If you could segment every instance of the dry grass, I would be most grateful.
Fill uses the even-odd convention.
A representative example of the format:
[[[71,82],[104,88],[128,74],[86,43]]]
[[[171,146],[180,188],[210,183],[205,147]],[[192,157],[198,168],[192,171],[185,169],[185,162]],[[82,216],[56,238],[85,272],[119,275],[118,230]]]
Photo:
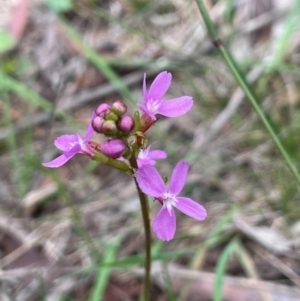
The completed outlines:
[[[170,70],[173,74],[173,83],[168,96],[193,95],[196,104],[191,112],[177,119],[160,119],[148,136],[152,148],[164,148],[168,154],[168,160],[156,164],[163,174],[169,175],[175,164],[183,158],[189,161],[191,168],[185,193],[205,206],[209,214],[207,220],[200,223],[178,214],[178,226],[176,239],[163,245],[153,237],[154,254],[159,261],[154,264],[152,300],[212,300],[216,267],[229,244],[235,242],[223,284],[224,299],[229,300],[300,300],[299,285],[299,195],[297,186],[252,109],[208,39],[195,3],[191,1],[85,1],[77,1],[73,9],[65,14],[66,21],[80,33],[85,43],[95,50],[130,88],[136,102],[141,100],[142,73],[146,71],[150,79],[161,70]],[[4,86],[0,84],[0,153],[0,267],[0,300],[87,300],[97,278],[97,268],[103,269],[103,261],[117,237],[119,243],[103,300],[137,300],[141,289],[141,258],[137,255],[144,252],[142,223],[139,204],[132,179],[106,166],[98,166],[83,156],[77,156],[59,170],[47,170],[39,163],[55,157],[53,141],[58,135],[84,130],[95,107],[102,102],[111,102],[120,97],[115,88],[68,34],[57,16],[43,4],[32,1],[29,6],[29,15],[25,30],[16,47],[0,56],[1,68],[8,78],[17,80],[14,84]],[[300,41],[299,26],[292,23],[291,1],[258,1],[207,1],[206,3],[222,39],[238,60],[261,103],[260,104],[299,169],[299,52]],[[32,105],[33,98],[16,87],[19,83],[50,102],[48,113],[42,108],[41,102]],[[58,109],[66,113],[64,118],[54,117]],[[153,214],[158,210],[157,204],[150,202]],[[131,113],[137,108],[129,102]]]

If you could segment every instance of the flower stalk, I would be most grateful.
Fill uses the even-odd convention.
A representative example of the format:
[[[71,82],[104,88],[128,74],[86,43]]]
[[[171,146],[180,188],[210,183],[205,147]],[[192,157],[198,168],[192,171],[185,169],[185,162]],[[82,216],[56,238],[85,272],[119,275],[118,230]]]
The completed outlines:
[[[150,301],[150,294],[151,280],[150,276],[151,272],[151,230],[149,212],[148,198],[146,194],[142,192],[136,179],[136,177],[134,177],[134,179],[138,194],[140,202],[142,213],[143,223],[145,238],[145,258],[144,267],[145,271],[144,284],[144,301]],[[130,162],[133,168],[138,168],[136,157],[132,156]]]
[[[142,213],[144,230],[145,234],[145,253],[146,253],[144,266],[145,270],[144,287],[144,301],[150,301],[150,291],[151,281],[150,277],[151,269],[151,231],[150,224],[149,211],[148,200],[147,195],[142,192],[135,178],[135,182],[137,189],[140,201]]]

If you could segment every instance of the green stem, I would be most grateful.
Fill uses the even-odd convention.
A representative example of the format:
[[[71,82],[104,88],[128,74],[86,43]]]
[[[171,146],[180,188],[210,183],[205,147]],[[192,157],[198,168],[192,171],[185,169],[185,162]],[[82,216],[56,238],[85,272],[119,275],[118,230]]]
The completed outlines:
[[[121,161],[107,157],[103,153],[99,152],[95,152],[92,156],[91,159],[95,161],[100,162],[113,167],[130,175],[132,175],[132,172],[129,166],[125,163]]]
[[[150,301],[150,287],[151,283],[150,281],[151,263],[151,232],[150,225],[149,212],[148,201],[147,197],[140,189],[136,180],[135,178],[135,182],[137,189],[140,201],[142,211],[143,221],[145,233],[145,245],[146,249],[145,266],[144,264],[145,270],[144,291],[144,301]]]
[[[140,201],[142,213],[144,230],[145,232],[145,243],[146,253],[144,266],[145,270],[144,287],[144,301],[150,301],[150,291],[151,281],[150,277],[151,267],[151,229],[150,224],[149,211],[148,200],[147,195],[142,192],[137,182],[136,178],[134,178]],[[137,164],[136,159],[133,154],[130,160],[131,165],[133,168],[137,168]]]
[[[243,75],[234,59],[223,45],[217,34],[216,30],[212,22],[205,6],[202,0],[196,0],[196,1],[205,24],[209,35],[212,40],[213,44],[219,51],[234,77],[249,100],[255,111],[270,135],[273,141],[280,152],[293,175],[299,186],[300,184],[300,178],[299,174],[292,161],[289,155],[275,133],[263,112],[259,106],[258,102],[253,94],[249,85]]]

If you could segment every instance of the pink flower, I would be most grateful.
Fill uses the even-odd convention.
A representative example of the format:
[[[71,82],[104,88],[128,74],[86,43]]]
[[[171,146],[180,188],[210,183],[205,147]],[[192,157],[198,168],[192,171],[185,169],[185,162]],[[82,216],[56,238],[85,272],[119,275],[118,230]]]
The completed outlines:
[[[61,166],[71,159],[75,155],[79,153],[84,154],[88,156],[92,156],[95,152],[95,150],[89,146],[88,141],[91,137],[94,132],[92,125],[90,124],[88,128],[84,140],[78,133],[72,134],[63,135],[59,137],[55,140],[54,145],[59,149],[64,152],[63,154],[53,160],[49,162],[42,163],[43,166],[52,168],[56,168]],[[93,112],[91,122],[94,119],[95,115]]]
[[[156,234],[159,239],[166,241],[173,239],[176,231],[176,217],[173,208],[174,206],[183,213],[197,220],[204,220],[207,215],[205,208],[201,205],[189,198],[178,196],[185,184],[189,167],[187,163],[181,160],[176,166],[172,174],[168,190],[162,178],[156,169],[150,165],[144,165],[137,170],[137,181],[142,191],[150,196],[151,196],[162,203],[162,208],[155,217],[152,223],[152,229]]]
[[[139,168],[142,166],[147,164],[151,165],[155,165],[156,163],[154,159],[165,159],[167,156],[166,152],[159,150],[150,151],[151,146],[150,146],[144,150],[141,149],[138,156],[137,161],[137,163]]]
[[[169,88],[171,84],[172,78],[172,74],[165,71],[157,75],[150,87],[149,91],[147,91],[146,84],[146,74],[144,74],[143,91],[144,103],[138,105],[152,120],[156,120],[155,114],[160,114],[169,117],[177,117],[182,115],[188,112],[191,108],[193,104],[193,99],[189,96],[184,96],[168,100],[165,101],[163,98]]]

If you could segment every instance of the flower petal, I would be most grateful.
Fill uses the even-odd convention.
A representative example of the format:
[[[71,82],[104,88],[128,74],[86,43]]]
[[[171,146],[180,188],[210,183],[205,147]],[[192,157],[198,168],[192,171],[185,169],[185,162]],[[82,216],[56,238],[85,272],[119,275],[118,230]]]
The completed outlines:
[[[169,187],[169,192],[173,195],[178,195],[181,191],[185,184],[188,172],[189,167],[188,163],[184,161],[180,161],[175,167],[172,174]]]
[[[64,135],[57,137],[55,141],[54,140],[54,145],[59,149],[64,152],[70,151],[76,143],[77,145],[78,143],[78,138],[76,134],[68,134]]]
[[[201,205],[189,198],[183,197],[177,197],[178,202],[176,202],[174,206],[183,213],[197,220],[203,220],[207,217],[207,213],[205,208]]]
[[[146,73],[144,73],[143,86],[143,97],[146,102],[147,97],[147,93],[146,80]]]
[[[155,160],[149,159],[139,159],[138,157],[137,162],[139,168],[143,166],[144,165],[148,165],[146,164],[150,165],[154,165],[156,164]]]
[[[152,120],[156,120],[156,118],[154,114],[149,110],[148,109],[146,105],[144,104],[137,104],[138,107],[143,110],[145,114],[151,118]]]
[[[172,213],[170,214],[165,206],[164,205],[155,217],[152,223],[152,228],[153,232],[157,235],[158,238],[164,241],[168,241],[172,239],[173,239],[174,236],[176,231],[176,216],[174,211],[172,207],[170,211]]]
[[[159,150],[153,150],[155,151],[150,151],[148,155],[148,158],[151,159],[163,159],[167,158],[167,155],[165,151]]]
[[[75,154],[71,156],[65,156],[65,154],[62,154],[62,155],[58,157],[53,160],[48,162],[42,163],[42,165],[46,167],[55,168],[59,167],[63,165],[75,155]]]
[[[93,120],[96,116],[95,112],[93,112],[92,115],[87,131],[85,135],[84,141],[86,141],[90,139],[94,132],[94,130],[92,126],[92,122]]]
[[[149,146],[145,149],[143,149],[145,150],[141,149],[138,155],[138,158],[141,159],[147,159],[148,157],[149,152],[151,147],[151,145]]]
[[[171,117],[177,117],[183,115],[189,111],[192,108],[193,104],[193,98],[188,96],[183,96],[178,98],[167,100],[162,103],[157,111],[157,114],[160,114],[164,116]]]
[[[145,101],[151,99],[156,100],[162,98],[165,94],[169,88],[171,84],[172,78],[172,74],[167,72],[168,71],[165,71],[158,74],[151,85],[146,99],[145,100]]]
[[[156,169],[156,168],[150,165],[144,165],[138,169],[136,173],[136,178],[140,188],[143,192],[151,196],[156,198],[163,197],[163,195],[167,192],[165,184],[162,178]]]
[[[76,154],[80,152],[81,152],[82,148],[81,150],[81,145],[79,144],[75,144],[72,148],[72,149],[64,153],[64,155],[68,158],[72,157]]]

